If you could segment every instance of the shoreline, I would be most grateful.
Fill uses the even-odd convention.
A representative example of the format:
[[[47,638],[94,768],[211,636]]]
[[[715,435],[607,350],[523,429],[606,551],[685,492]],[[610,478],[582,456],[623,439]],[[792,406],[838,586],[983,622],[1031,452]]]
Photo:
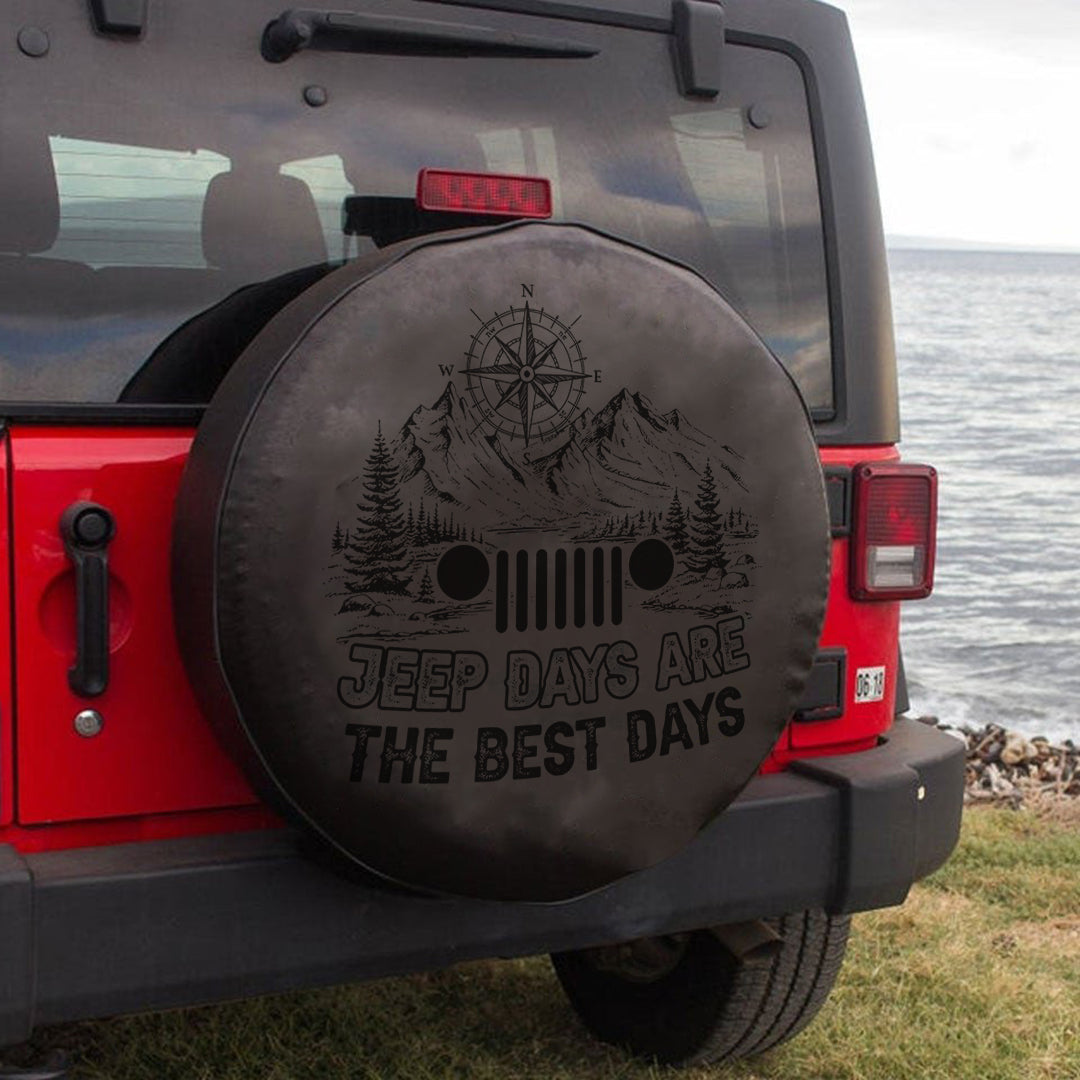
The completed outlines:
[[[966,744],[965,789],[964,804],[981,803],[1007,804],[1015,809],[1036,801],[1080,798],[1080,748],[1070,738],[1056,744],[1043,737],[1029,737],[993,722],[976,729],[967,725],[957,727],[941,722],[936,716],[917,716],[915,720],[934,726]]]

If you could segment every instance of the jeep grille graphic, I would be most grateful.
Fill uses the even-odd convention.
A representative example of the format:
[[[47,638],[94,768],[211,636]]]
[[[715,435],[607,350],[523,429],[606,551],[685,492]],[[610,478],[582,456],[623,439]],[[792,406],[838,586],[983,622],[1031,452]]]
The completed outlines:
[[[620,625],[623,613],[623,556],[621,547],[596,547],[591,548],[557,549],[552,558],[546,550],[534,553],[519,549],[513,556],[507,551],[498,552],[496,558],[496,630],[501,633],[512,627],[520,632],[528,629],[565,628],[570,621],[574,627]]]

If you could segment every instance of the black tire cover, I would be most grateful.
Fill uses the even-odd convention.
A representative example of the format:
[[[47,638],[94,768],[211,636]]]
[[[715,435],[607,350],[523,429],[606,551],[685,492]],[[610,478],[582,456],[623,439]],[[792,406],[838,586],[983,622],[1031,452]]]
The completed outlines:
[[[390,248],[336,270],[278,314],[248,348],[215,395],[194,442],[179,494],[172,560],[177,629],[190,676],[208,716],[260,792],[326,841],[353,866],[420,890],[484,898],[553,901],[585,893],[678,852],[745,786],[789,719],[813,661],[827,594],[829,531],[820,466],[806,408],[789,375],[734,309],[696,273],[654,254],[579,226],[531,223],[427,238]]]

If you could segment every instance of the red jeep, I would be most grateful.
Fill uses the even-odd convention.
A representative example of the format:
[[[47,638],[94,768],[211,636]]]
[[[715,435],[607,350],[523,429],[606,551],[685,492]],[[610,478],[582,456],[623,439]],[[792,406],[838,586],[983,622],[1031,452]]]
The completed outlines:
[[[850,912],[901,902],[912,882],[942,864],[957,839],[962,793],[962,745],[895,714],[906,706],[898,638],[899,602],[931,591],[937,482],[932,468],[899,463],[897,395],[883,239],[862,100],[844,16],[807,0],[341,0],[339,11],[153,0],[28,0],[5,6],[0,127],[0,382],[4,446],[0,592],[0,1040],[18,1042],[40,1024],[421,970],[471,958],[548,952],[575,1008],[598,1035],[669,1063],[755,1054],[798,1032],[825,1000],[843,955]]]

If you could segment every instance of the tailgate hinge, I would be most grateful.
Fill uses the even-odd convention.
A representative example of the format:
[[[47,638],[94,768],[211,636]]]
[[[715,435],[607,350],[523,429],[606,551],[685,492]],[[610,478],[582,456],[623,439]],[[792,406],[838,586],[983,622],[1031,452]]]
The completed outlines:
[[[676,73],[681,94],[714,98],[719,94],[721,87],[722,55],[725,33],[725,18],[723,6],[713,0],[674,0],[672,10]]]

